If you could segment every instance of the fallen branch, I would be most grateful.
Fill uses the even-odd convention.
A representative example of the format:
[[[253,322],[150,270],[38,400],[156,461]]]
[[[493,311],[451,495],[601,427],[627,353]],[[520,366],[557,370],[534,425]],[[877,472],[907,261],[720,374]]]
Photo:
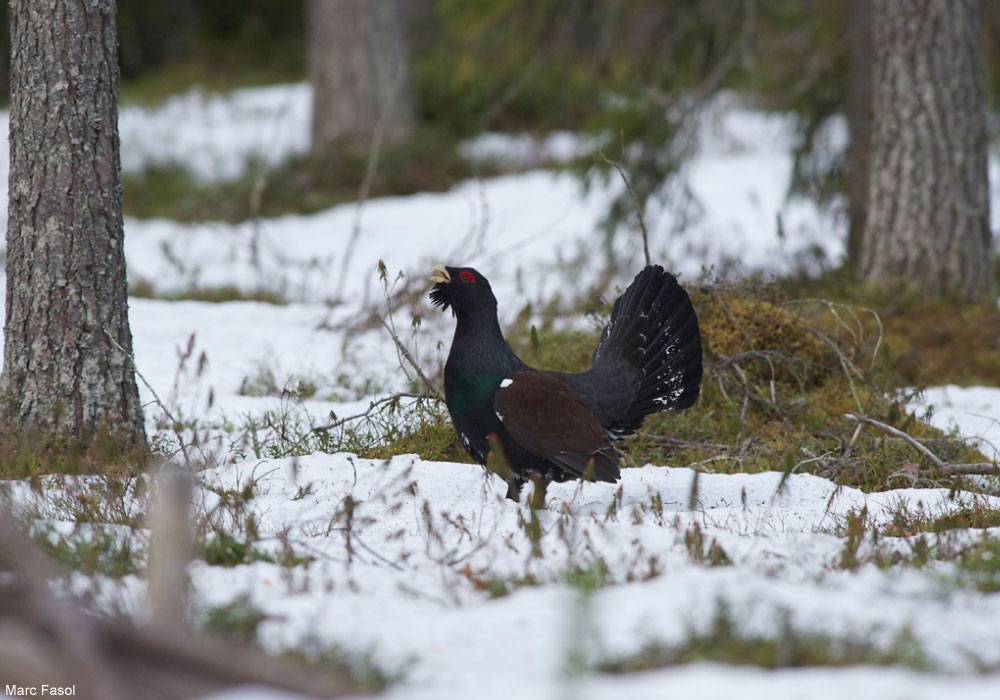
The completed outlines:
[[[989,475],[1000,476],[1000,465],[988,462],[980,463],[953,464],[944,462],[917,440],[905,432],[887,424],[866,416],[847,413],[845,417],[852,420],[878,428],[883,431],[904,440],[934,464],[935,468],[944,473],[976,475]]]

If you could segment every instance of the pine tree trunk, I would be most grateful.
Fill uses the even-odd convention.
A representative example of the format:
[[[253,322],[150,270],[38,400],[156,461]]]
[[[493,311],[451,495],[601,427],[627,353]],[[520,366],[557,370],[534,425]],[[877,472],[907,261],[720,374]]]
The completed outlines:
[[[344,140],[368,140],[381,128],[386,140],[403,140],[413,131],[414,113],[407,42],[407,17],[402,4],[397,0],[308,0],[307,10],[308,36],[307,68],[314,95],[312,126],[312,147],[314,153],[323,154]]]
[[[870,182],[866,226],[861,248],[861,268],[866,277],[884,282],[896,280],[912,284],[929,295],[955,290],[967,298],[984,299],[993,295],[994,275],[989,216],[984,48],[982,33],[982,8],[979,0],[873,0],[873,109],[871,129]]]
[[[0,378],[0,419],[7,431],[87,439],[105,432],[136,446],[145,446],[145,433],[131,359],[132,341],[128,323],[117,119],[118,75],[114,0],[67,2],[60,0],[11,0],[10,5],[12,48],[10,135],[9,212],[7,236],[7,286],[3,368]]]

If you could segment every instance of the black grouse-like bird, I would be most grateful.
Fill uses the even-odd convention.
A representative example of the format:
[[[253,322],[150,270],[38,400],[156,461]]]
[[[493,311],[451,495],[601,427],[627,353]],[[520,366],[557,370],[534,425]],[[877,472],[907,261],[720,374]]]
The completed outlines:
[[[472,458],[483,466],[498,441],[508,466],[508,497],[517,501],[521,486],[529,479],[536,482],[536,503],[542,502],[546,482],[580,479],[614,482],[620,478],[619,457],[612,443],[636,432],[647,415],[664,410],[689,408],[697,400],[702,374],[702,349],[697,316],[686,291],[661,266],[647,266],[616,301],[587,371],[573,374],[533,369],[520,360],[504,340],[497,317],[497,301],[486,278],[474,269],[434,266],[430,280],[435,283],[429,295],[435,306],[452,309],[458,323],[445,368],[446,403],[460,440]]]

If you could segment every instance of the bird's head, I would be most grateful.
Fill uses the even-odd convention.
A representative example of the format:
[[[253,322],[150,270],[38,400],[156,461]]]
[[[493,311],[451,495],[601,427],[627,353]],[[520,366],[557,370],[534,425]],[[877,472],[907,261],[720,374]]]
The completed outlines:
[[[433,305],[446,309],[450,307],[455,315],[462,315],[480,309],[496,309],[497,302],[487,279],[473,268],[460,268],[435,265],[432,269],[430,280],[435,283],[429,295]]]

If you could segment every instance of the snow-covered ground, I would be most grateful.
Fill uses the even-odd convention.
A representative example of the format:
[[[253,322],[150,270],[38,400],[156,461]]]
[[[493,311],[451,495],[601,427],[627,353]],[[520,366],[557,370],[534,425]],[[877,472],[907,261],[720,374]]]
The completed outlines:
[[[207,486],[229,490],[256,481],[248,507],[258,521],[262,548],[280,553],[282,540],[312,563],[286,568],[266,561],[224,569],[196,561],[189,569],[199,610],[247,596],[268,615],[259,637],[271,649],[295,646],[308,636],[372,656],[382,666],[405,674],[387,693],[393,698],[771,698],[995,698],[1000,676],[975,672],[976,664],[1000,665],[1000,597],[957,584],[954,563],[845,570],[837,565],[846,542],[839,532],[846,515],[866,507],[873,526],[886,523],[902,507],[934,515],[968,506],[973,497],[951,498],[946,490],[900,490],[870,496],[810,475],[710,475],[669,464],[625,470],[621,485],[554,485],[539,520],[544,533],[534,549],[525,527],[526,508],[504,500],[499,484],[474,465],[427,462],[404,454],[384,463],[341,454],[275,460],[243,458],[224,441],[214,446],[223,461],[202,475]],[[150,434],[164,414],[152,393],[176,416],[216,428],[289,406],[286,398],[248,395],[247,385],[269,372],[279,387],[307,379],[319,387],[314,397],[295,408],[316,423],[362,410],[373,397],[408,385],[392,343],[379,325],[360,323],[372,309],[388,314],[377,262],[421,293],[432,262],[474,265],[490,279],[507,322],[528,303],[579,294],[595,284],[602,270],[600,220],[621,184],[594,181],[586,192],[571,175],[536,171],[462,184],[449,192],[372,200],[359,209],[348,203],[311,216],[288,216],[238,225],[126,220],[128,274],[162,292],[223,285],[279,292],[294,302],[283,307],[251,302],[211,303],[131,299],[130,316]],[[679,233],[670,210],[650,208],[653,257],[692,280],[710,266],[727,273],[781,271],[842,255],[843,226],[807,202],[785,200],[791,164],[787,119],[728,107],[705,119],[698,154],[682,173],[703,211]],[[305,148],[310,92],[302,85],[239,91],[226,98],[192,93],[153,107],[121,110],[123,164],[134,171],[149,163],[184,163],[204,179],[235,177],[253,158],[273,162]],[[770,671],[705,664],[620,676],[572,672],[571,658],[588,662],[636,652],[648,642],[677,643],[707,627],[721,602],[741,630],[774,636],[788,621],[798,630],[867,638],[887,646],[901,634],[912,636],[928,654],[935,672],[859,667]],[[934,407],[933,423],[979,440],[985,453],[1000,457],[1000,388],[940,387],[927,392],[918,408]],[[452,321],[423,302],[394,309],[393,319],[424,365],[433,368],[445,355]],[[143,617],[145,582],[130,578],[99,582],[100,599]],[[733,563],[706,567],[684,541],[697,525],[707,546],[716,540]],[[589,597],[566,581],[579,571],[604,571],[602,585]],[[619,235],[616,252],[638,270],[641,246],[637,236]],[[505,138],[494,135],[467,146],[472,156],[502,156]],[[571,136],[539,145],[546,161],[575,153]],[[528,577],[531,583],[492,599],[491,584]],[[199,509],[212,510],[219,498],[207,487],[197,491]],[[534,147],[516,139],[509,148],[522,163]],[[883,537],[883,546],[908,553],[910,541]],[[411,313],[424,316],[418,336],[409,336]],[[978,535],[957,531],[950,539],[969,543]],[[22,485],[12,486],[19,499],[33,499]]]

